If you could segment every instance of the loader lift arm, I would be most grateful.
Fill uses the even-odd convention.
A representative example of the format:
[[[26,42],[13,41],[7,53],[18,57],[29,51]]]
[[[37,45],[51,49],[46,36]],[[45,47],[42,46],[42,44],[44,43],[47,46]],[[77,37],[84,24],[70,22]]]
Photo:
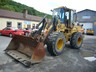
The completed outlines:
[[[42,41],[44,41],[44,44],[47,38],[51,32],[52,33],[53,31],[56,31],[56,27],[58,23],[57,23],[57,19],[56,16],[53,16],[53,18],[52,18],[51,22],[47,26],[46,17],[47,15],[44,16],[44,18],[41,20],[41,22],[38,24],[38,26],[43,25],[39,29],[38,31],[35,31],[31,33],[31,37],[38,38],[38,37],[43,37],[43,40]],[[46,36],[45,33],[41,31],[48,30],[48,32],[46,33]],[[51,28],[50,27],[51,27]],[[50,28],[50,29],[49,28]],[[48,29],[49,29],[49,30]],[[43,36],[42,36],[43,35]],[[45,36],[44,35],[45,35]],[[41,41],[41,40],[40,41]]]

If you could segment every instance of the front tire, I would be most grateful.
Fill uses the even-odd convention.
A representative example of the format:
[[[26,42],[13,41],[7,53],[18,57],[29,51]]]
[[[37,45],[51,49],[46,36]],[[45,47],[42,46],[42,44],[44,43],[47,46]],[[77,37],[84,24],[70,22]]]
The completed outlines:
[[[79,49],[81,48],[83,41],[83,37],[82,33],[78,32],[74,33],[73,33],[70,40],[70,44],[72,48]]]
[[[61,55],[64,51],[64,49],[66,41],[64,34],[60,32],[55,32],[51,33],[48,37],[47,42],[47,49],[50,54],[54,56],[56,56]]]

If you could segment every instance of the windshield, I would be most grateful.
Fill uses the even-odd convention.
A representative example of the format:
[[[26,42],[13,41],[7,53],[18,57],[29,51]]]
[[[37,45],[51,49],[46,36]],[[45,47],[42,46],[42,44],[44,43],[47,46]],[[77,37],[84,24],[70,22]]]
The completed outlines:
[[[60,19],[61,23],[64,23],[64,18],[65,14],[64,13],[64,9],[62,8],[58,9],[54,9],[53,12],[53,16],[55,16]]]
[[[13,27],[10,29],[14,30],[18,30],[18,28]]]

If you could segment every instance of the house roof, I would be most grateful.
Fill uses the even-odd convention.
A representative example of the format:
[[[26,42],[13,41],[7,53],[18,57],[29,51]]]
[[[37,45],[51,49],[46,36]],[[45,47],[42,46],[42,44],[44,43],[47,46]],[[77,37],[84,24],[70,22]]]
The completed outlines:
[[[80,13],[84,11],[88,11],[95,12],[96,14],[96,11],[88,9],[85,9],[76,13]]]
[[[27,16],[28,17],[24,18],[24,13],[15,12],[11,11],[5,10],[0,9],[0,17],[8,18],[17,19],[25,20],[34,21],[39,21],[37,22],[41,21],[42,17],[35,16],[27,14]]]

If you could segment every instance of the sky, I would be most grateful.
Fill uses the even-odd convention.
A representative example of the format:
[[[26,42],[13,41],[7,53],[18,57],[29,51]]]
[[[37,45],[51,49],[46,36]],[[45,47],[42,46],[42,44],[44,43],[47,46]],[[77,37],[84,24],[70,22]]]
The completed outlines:
[[[49,10],[51,10],[58,7],[63,6],[65,6],[69,8],[77,10],[75,11],[77,12],[85,9],[89,9],[94,10],[96,11],[96,0],[13,0],[22,4],[24,4],[28,6],[32,7],[37,10],[41,12],[48,13],[46,14],[51,14],[51,11]]]

